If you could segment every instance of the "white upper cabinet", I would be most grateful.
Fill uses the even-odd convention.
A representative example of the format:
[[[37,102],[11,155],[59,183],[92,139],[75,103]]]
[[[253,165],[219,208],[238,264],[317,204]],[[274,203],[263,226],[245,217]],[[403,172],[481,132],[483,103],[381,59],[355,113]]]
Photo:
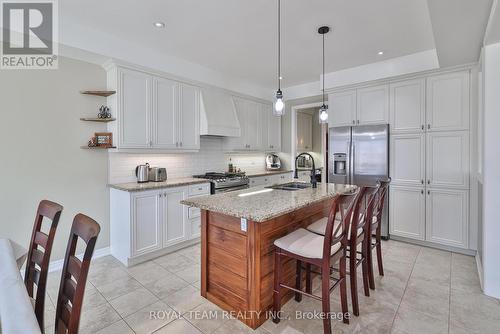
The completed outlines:
[[[182,84],[180,87],[179,128],[180,130],[178,136],[179,147],[182,149],[200,149],[200,91],[198,87]]]
[[[179,98],[179,83],[171,80],[159,78],[155,78],[154,81],[153,100],[154,104],[153,108],[154,112],[153,117],[155,121],[153,124],[153,131],[154,135],[153,146],[157,148],[170,149],[175,149],[178,142],[177,138]]]
[[[136,152],[140,149],[147,149],[151,151],[174,150],[198,150],[200,146],[200,88],[156,75],[118,66],[108,70],[108,88],[117,90],[117,94],[108,97],[108,103],[112,109],[116,106],[117,127],[110,123],[107,128],[115,134],[114,138],[118,138],[116,147],[120,150]]]
[[[388,85],[382,85],[359,89],[357,91],[357,115],[356,124],[362,125],[367,124],[384,124],[389,123],[389,89]]]
[[[354,90],[337,93],[333,93],[328,95],[328,112],[329,116],[328,121],[329,127],[346,126],[355,125],[356,121],[356,91]]]
[[[270,151],[277,152],[281,151],[281,117],[274,116],[272,110],[272,105],[262,104],[262,109],[263,119],[267,124],[263,128],[267,130],[263,136],[263,141],[265,144],[264,151]]]
[[[469,189],[469,131],[453,131],[451,132],[432,132],[427,134],[427,185],[431,187],[440,187]]]
[[[224,138],[224,149],[228,151],[264,151],[264,138],[267,142],[263,134],[263,129],[266,123],[263,119],[264,116],[261,103],[241,98],[233,97],[233,99],[241,131],[240,137],[228,137]]]
[[[420,186],[424,185],[425,175],[425,134],[420,133],[418,134],[396,134],[390,136],[390,163],[390,175],[392,179],[391,183],[397,185]]]
[[[390,197],[389,216],[390,225],[389,223],[390,234],[403,237],[420,240],[425,240],[425,211],[425,197],[423,187],[409,187],[395,186],[391,185],[389,192]]]
[[[151,113],[151,105],[152,77],[142,72],[121,69],[118,73],[119,78],[118,83],[119,98],[118,119],[120,132],[118,136],[119,140],[118,147],[127,148],[148,148],[152,145],[150,129]]]
[[[427,79],[427,130],[434,131],[469,130],[469,72],[465,71],[434,76]]]
[[[247,101],[247,110],[245,129],[247,149],[252,150],[263,150],[262,135],[263,126],[262,115],[263,117],[262,111],[261,104],[256,102],[251,101]]]
[[[420,132],[424,130],[426,122],[425,119],[425,79],[417,79],[413,80],[403,81],[390,84],[390,117],[391,133]]]
[[[468,248],[468,231],[469,227],[468,220],[469,215],[468,210],[469,203],[468,196],[468,191],[464,190],[434,189],[427,190],[427,198],[426,205],[427,209],[426,228],[426,240],[446,245],[464,248]]]

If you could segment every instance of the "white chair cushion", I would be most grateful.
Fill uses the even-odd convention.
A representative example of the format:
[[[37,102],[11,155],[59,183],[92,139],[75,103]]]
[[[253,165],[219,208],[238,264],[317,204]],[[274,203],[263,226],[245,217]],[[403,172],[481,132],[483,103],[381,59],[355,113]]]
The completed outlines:
[[[328,221],[328,217],[324,217],[320,219],[311,224],[306,228],[307,230],[317,234],[324,235],[327,225]],[[336,227],[342,222],[338,219],[336,219],[334,225],[333,232],[335,232]],[[358,229],[358,236],[363,232],[362,228]],[[349,231],[348,238],[350,235],[350,229]]]
[[[274,245],[284,250],[297,255],[308,258],[317,258],[319,259],[323,257],[323,249],[324,237],[320,235],[308,231],[305,229],[301,228],[281,238],[274,241]],[[340,242],[331,247],[331,256],[341,248]]]

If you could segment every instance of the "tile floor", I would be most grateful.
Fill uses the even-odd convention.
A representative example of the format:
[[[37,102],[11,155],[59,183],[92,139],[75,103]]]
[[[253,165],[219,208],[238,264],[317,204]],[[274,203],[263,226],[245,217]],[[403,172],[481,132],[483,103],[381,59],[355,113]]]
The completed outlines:
[[[197,245],[130,268],[125,267],[111,256],[96,259],[92,263],[85,297],[80,329],[81,334],[92,333],[105,334],[142,333],[233,334],[244,333],[322,333],[322,320],[301,320],[295,317],[297,311],[321,310],[320,302],[304,297],[301,303],[290,301],[282,308],[290,318],[283,320],[277,325],[269,321],[254,332],[236,320],[223,318],[221,309],[199,296],[200,249]],[[481,294],[475,262],[473,257],[392,241],[383,243],[385,277],[376,276],[376,290],[371,292],[371,297],[364,297],[360,282],[360,316],[351,318],[350,326],[334,320],[332,333],[423,333],[427,334],[500,333],[500,301]],[[49,274],[48,287],[49,299],[47,303],[45,321],[46,333],[53,333],[55,312],[54,303],[57,297],[60,272]],[[332,294],[332,312],[340,312],[339,291],[335,290]],[[218,319],[206,319],[216,311]],[[156,318],[151,318],[150,311],[157,311]],[[316,279],[315,284],[317,291],[318,283]],[[353,310],[349,301],[349,310]]]

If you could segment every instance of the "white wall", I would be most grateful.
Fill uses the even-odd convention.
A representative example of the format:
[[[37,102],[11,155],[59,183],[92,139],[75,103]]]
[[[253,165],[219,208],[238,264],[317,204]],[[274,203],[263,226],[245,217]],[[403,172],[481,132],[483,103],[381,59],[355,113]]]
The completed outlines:
[[[489,45],[484,47],[484,70],[483,74],[484,78],[484,160],[483,171],[484,169],[483,202],[483,248],[484,292],[489,295],[500,298],[500,262],[499,258],[500,250],[500,243],[497,238],[500,234],[500,213],[499,196],[498,192],[500,188],[500,156],[498,146],[500,142],[500,133],[499,129],[500,119],[500,43]]]
[[[265,170],[265,155],[263,152],[245,153],[224,153],[222,149],[222,139],[215,137],[202,137],[201,142],[200,151],[193,153],[161,154],[137,154],[111,153],[109,156],[109,183],[116,183],[135,182],[136,178],[134,172],[136,165],[148,162],[151,166],[160,167],[166,167],[168,178],[180,178],[210,172],[226,171],[230,159],[234,166],[246,172],[260,172]]]
[[[106,87],[106,73],[100,66],[61,57],[58,70],[18,70],[0,71],[0,173],[2,180],[0,195],[0,237],[10,238],[28,248],[38,202],[43,199],[49,199],[57,202],[65,207],[57,231],[51,260],[63,259],[73,217],[80,212],[85,213],[101,224],[101,230],[96,249],[109,246],[109,216],[107,182],[107,153],[79,149],[94,132],[105,131],[105,125],[86,123],[78,119],[83,116],[96,115],[98,106],[106,101],[102,98],[82,95],[78,91],[85,89],[101,89]]]

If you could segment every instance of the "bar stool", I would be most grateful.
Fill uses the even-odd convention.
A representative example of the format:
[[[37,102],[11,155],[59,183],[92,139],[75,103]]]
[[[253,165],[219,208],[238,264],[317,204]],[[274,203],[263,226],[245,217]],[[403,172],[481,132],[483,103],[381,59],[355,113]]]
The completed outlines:
[[[369,289],[368,247],[366,242],[370,224],[365,224],[365,217],[370,216],[375,202],[375,195],[380,187],[378,185],[373,187],[361,187],[359,194],[354,207],[352,217],[348,225],[348,237],[347,258],[349,258],[349,271],[346,273],[350,276],[351,294],[351,298],[353,306],[353,314],[359,317],[359,307],[357,285],[357,267],[362,265],[362,272],[364,292],[366,296],[370,296]],[[326,230],[326,216],[308,226],[307,230],[319,235],[324,235]],[[357,250],[359,245],[361,245],[361,251]],[[310,275],[308,272],[306,275]]]
[[[280,323],[279,315],[281,308],[282,288],[294,291],[296,301],[300,301],[303,295],[322,301],[323,321],[324,333],[331,334],[330,297],[330,292],[340,284],[340,296],[344,323],[349,323],[349,319],[345,315],[348,311],[346,284],[345,280],[346,270],[346,263],[347,231],[348,225],[358,193],[354,192],[350,194],[337,196],[333,201],[327,221],[325,236],[321,236],[301,228],[281,238],[274,241],[275,249],[273,302],[273,322]],[[297,263],[297,274],[295,288],[283,283],[283,270],[282,266],[285,262],[285,258],[295,259]],[[322,291],[321,297],[313,294],[311,290],[310,271],[311,264],[321,269]],[[302,289],[302,277],[301,273],[302,263],[306,264],[309,274],[305,293]],[[331,263],[339,263],[339,278],[331,277]],[[330,288],[330,279],[335,280],[334,284]]]
[[[44,329],[44,309],[47,278],[52,247],[59,220],[63,209],[62,205],[46,200],[42,200],[39,204],[37,211],[32,233],[27,259],[25,271],[24,282],[29,296],[32,300],[36,317],[39,325],[42,330]],[[48,233],[42,232],[42,225],[44,217],[51,221]],[[36,296],[33,295],[36,286]]]
[[[66,251],[60,284],[56,310],[55,329],[55,334],[77,334],[79,329],[79,324],[87,277],[91,260],[100,230],[99,224],[92,219],[82,214],[77,214],[74,218]],[[82,262],[75,255],[78,240],[83,241],[86,245]]]
[[[379,273],[380,276],[384,276],[381,242],[381,224],[386,194],[387,194],[388,187],[391,181],[390,177],[386,179],[378,181],[379,185],[379,189],[377,193],[372,215],[373,217],[371,224],[370,232],[367,236],[367,242],[369,249],[367,256],[368,256],[369,278],[370,288],[374,290],[375,288],[373,265],[373,259],[372,250],[376,247],[377,257],[377,261]],[[373,235],[376,238],[373,240]]]

